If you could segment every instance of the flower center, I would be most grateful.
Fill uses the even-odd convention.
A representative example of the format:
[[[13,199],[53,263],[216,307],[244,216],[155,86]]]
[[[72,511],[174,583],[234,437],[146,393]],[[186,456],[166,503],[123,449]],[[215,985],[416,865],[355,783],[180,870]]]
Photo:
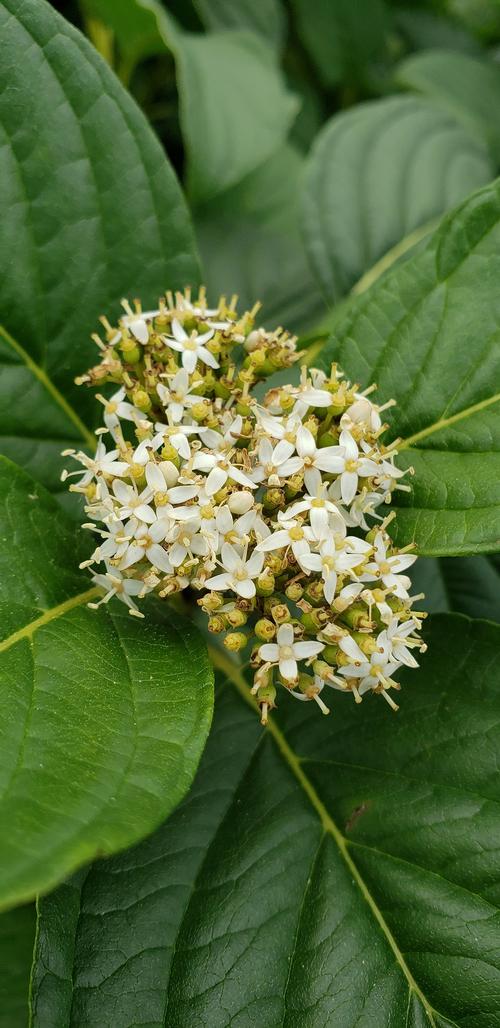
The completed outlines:
[[[243,565],[234,572],[234,578],[238,581],[242,581],[248,578],[246,567]]]
[[[294,526],[289,531],[289,536],[292,541],[298,541],[304,538],[304,530],[299,526]]]
[[[351,473],[356,471],[358,466],[358,461],[354,459],[345,462],[345,469],[346,471]]]
[[[280,646],[280,659],[290,659],[294,657],[293,648],[291,645]]]

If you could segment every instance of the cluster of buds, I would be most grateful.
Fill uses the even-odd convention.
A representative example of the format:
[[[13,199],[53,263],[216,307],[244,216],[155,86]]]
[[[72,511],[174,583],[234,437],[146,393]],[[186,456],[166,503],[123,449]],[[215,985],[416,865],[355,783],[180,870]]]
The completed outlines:
[[[378,508],[390,502],[394,489],[407,489],[395,464],[396,444],[383,446],[382,408],[345,380],[335,364],[329,374],[303,368],[299,383],[270,389],[259,403],[254,388],[260,381],[297,362],[296,340],[285,331],[254,328],[258,306],[239,317],[235,298],[209,310],[203,289],[194,300],[188,290],[161,299],[157,310],[144,312],[137,300],[134,309],[124,302],[125,313],[115,328],[102,318],[106,338],[95,337],[103,359],[78,381],[113,387],[109,399],[98,393],[104,419],[94,456],[65,450],[84,468],[62,476],[78,478],[69,488],[84,495],[89,521],[84,525],[98,536],[98,546],[84,566],[92,567],[94,583],[104,591],[96,607],[117,595],[135,616],[142,616],[137,603],[150,592],[165,598],[189,588],[208,617],[208,630],[221,635],[228,651],[248,650],[263,724],[275,704],[277,684],[328,713],[323,691],[327,687],[351,693],[357,703],[368,690],[380,695],[397,710],[391,692],[400,688],[393,676],[402,665],[417,666],[413,651],[425,649],[418,635],[424,613],[414,610],[407,570],[416,558],[410,547],[396,551],[386,530],[395,514],[384,517]]]

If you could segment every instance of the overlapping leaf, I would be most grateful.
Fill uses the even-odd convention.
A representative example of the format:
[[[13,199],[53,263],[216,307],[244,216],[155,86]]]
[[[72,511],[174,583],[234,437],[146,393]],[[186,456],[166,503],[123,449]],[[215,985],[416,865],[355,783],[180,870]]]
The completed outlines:
[[[389,438],[402,437],[399,460],[402,466],[415,468],[415,476],[407,478],[412,491],[396,494],[399,511],[395,529],[398,542],[416,540],[422,555],[458,555],[500,550],[500,294],[496,284],[500,275],[500,186],[498,182],[470,197],[444,220],[424,250],[391,270],[354,302],[321,355],[324,366],[336,358],[350,377],[365,386],[376,381],[380,402],[395,397],[398,406],[391,412]]]
[[[28,993],[34,942],[36,918],[34,905],[30,905],[0,914],[0,1028],[26,1028],[28,1009]]]
[[[72,869],[95,857],[127,846],[154,828],[177,804],[189,786],[206,739],[212,708],[212,674],[202,640],[189,624],[166,613],[149,616],[147,626],[117,609],[92,613],[84,604],[97,596],[87,577],[77,572],[78,551],[74,528],[47,492],[13,464],[0,457],[0,691],[2,712],[0,739],[0,906],[12,905],[52,886]]]
[[[190,1027],[195,1024],[306,1028],[335,1024],[339,1028],[387,1028],[497,1025],[499,1005],[498,824],[497,764],[500,742],[500,694],[497,659],[500,628],[454,616],[438,617],[428,633],[429,650],[421,671],[408,673],[397,716],[374,696],[359,708],[337,693],[332,698],[335,713],[325,720],[318,711],[283,696],[271,733],[264,733],[230,683],[220,693],[216,723],[196,782],[186,802],[158,832],[139,847],[83,873],[42,902],[34,994],[34,1027],[114,1024]]]
[[[61,449],[69,443],[94,445],[82,421],[95,417],[95,403],[88,393],[74,385],[73,378],[95,360],[95,348],[89,337],[101,313],[116,314],[121,296],[140,297],[147,307],[168,287],[178,288],[199,278],[192,232],[182,195],[164,153],[139,110],[92,47],[43,0],[1,0],[2,61],[0,76],[0,121],[3,143],[0,155],[2,237],[0,247],[0,378],[0,448],[53,490],[57,485]]]
[[[394,97],[359,106],[333,117],[321,131],[308,159],[303,199],[303,230],[312,265],[329,300],[338,300],[385,254],[405,238],[443,214],[475,189],[494,178],[494,167],[485,145],[452,118],[424,100],[411,97]]]

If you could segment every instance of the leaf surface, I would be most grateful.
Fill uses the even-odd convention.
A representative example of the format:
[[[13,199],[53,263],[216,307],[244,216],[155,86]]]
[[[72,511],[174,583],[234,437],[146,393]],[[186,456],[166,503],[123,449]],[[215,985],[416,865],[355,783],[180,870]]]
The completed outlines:
[[[9,461],[0,457],[0,691],[2,711],[0,738],[0,906],[10,906],[48,889],[80,864],[131,844],[151,830],[175,807],[191,783],[209,728],[212,705],[212,673],[202,639],[189,623],[168,613],[151,614],[145,622],[122,613],[124,607],[91,611],[84,605],[97,597],[87,577],[77,572],[78,543],[73,526],[46,491]]]
[[[28,905],[0,914],[0,1028],[26,1028],[28,1012],[28,995],[35,934],[36,916],[34,905]]]
[[[368,269],[404,238],[443,214],[474,190],[494,178],[494,167],[486,146],[451,117],[424,100],[412,97],[394,97],[357,106],[330,119],[318,136],[307,162],[302,207],[303,230],[312,265],[328,300],[333,301],[346,294]]]
[[[66,445],[96,445],[84,422],[92,423],[98,412],[93,396],[74,385],[74,377],[95,362],[96,349],[90,338],[101,314],[116,315],[122,296],[140,297],[147,308],[156,303],[161,291],[198,282],[198,267],[187,209],[172,169],[141,112],[93,47],[44,0],[1,0],[2,66],[0,70],[0,174],[1,180],[0,309],[0,451],[20,463],[48,487],[56,491],[61,462],[59,453]]]
[[[500,272],[500,186],[498,181],[468,198],[460,207],[445,218],[425,248],[392,269],[353,302],[320,356],[324,368],[336,359],[350,378],[364,386],[377,382],[379,403],[395,398],[398,405],[388,413],[390,429],[385,440],[401,436],[399,464],[403,467],[414,467],[415,475],[407,478],[411,492],[394,494],[399,509],[395,529],[397,542],[416,541],[422,555],[463,555],[500,550],[500,294],[496,285]]]
[[[397,716],[374,696],[359,708],[336,693],[330,719],[284,695],[270,732],[263,732],[232,683],[222,687],[212,734],[195,783],[184,805],[146,842],[74,879],[41,903],[34,997],[34,1028],[50,1028],[58,1024],[91,1028],[109,1022],[121,1028],[208,1025],[271,1028],[323,1028],[334,1023],[337,1028],[451,1028],[495,1028],[500,1022],[497,759],[500,739],[499,627],[455,616],[437,616],[428,630],[429,649],[420,672],[407,673]]]

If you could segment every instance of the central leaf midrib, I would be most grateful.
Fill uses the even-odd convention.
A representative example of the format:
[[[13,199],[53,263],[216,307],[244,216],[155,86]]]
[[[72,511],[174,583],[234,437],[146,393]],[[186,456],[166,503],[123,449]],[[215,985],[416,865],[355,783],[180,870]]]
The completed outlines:
[[[447,418],[442,418],[414,434],[402,440],[398,445],[399,451],[413,447],[416,442],[429,436],[440,430],[467,418],[499,402],[500,402],[500,392],[466,408]]]
[[[0,324],[0,336],[18,355],[31,373],[35,376],[55,402],[77,429],[84,444],[93,448],[96,444],[95,436],[85,425],[75,410],[58,389],[42,367],[34,361],[23,347],[8,331],[4,326]]]
[[[268,730],[275,742],[282,757],[301,787],[317,814],[324,830],[332,837],[342,858],[385,937],[408,984],[409,989],[420,1001],[432,1028],[437,1028],[434,1016],[435,1011],[416,982],[396,941],[347,848],[347,841],[340,831],[302,768],[298,759],[274,720],[269,720]],[[214,664],[234,686],[244,701],[254,709],[258,711],[258,706],[251,695],[240,669],[215,647],[209,645],[209,650]]]
[[[71,610],[97,597],[102,590],[98,587],[94,586],[86,590],[73,596],[59,604],[45,611],[37,618],[22,627],[0,642],[0,653],[4,652],[21,640],[31,638],[36,631],[52,621],[62,616]]]

